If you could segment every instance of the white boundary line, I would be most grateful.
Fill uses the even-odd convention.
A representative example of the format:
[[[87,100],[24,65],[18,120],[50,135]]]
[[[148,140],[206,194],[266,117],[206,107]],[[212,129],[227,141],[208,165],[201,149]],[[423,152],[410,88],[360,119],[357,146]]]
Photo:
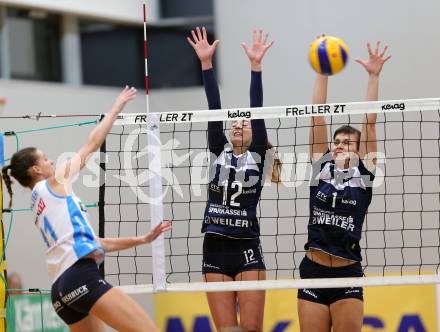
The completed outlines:
[[[296,289],[303,288],[332,288],[390,286],[425,285],[432,284],[440,284],[440,275],[399,276],[379,277],[349,278],[333,278],[311,279],[291,279],[271,280],[249,281],[217,282],[167,283],[164,291],[169,292],[205,292],[228,291],[268,290]],[[149,284],[137,285],[120,286],[118,287],[128,294],[153,293],[153,286]]]
[[[235,108],[215,110],[185,111],[153,113],[159,116],[160,123],[185,123],[198,122],[219,121],[243,119],[265,119],[288,118],[297,118],[315,116],[356,115],[371,113],[402,113],[418,111],[440,111],[440,98],[428,98],[426,99],[390,100],[385,101],[369,102],[339,103],[315,105],[303,105],[281,106],[254,108]],[[121,113],[115,123],[115,125],[146,124],[147,120],[145,113]]]

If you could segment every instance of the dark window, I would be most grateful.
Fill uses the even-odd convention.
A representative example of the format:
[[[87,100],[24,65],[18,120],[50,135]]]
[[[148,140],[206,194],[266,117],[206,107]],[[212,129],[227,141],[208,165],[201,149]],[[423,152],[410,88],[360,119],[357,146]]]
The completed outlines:
[[[144,75],[143,36],[142,29],[133,27],[123,26],[116,26],[108,24],[92,23],[84,23],[80,24],[81,40],[83,80],[84,84],[111,86],[122,86],[126,84],[135,86],[139,88],[144,86]]]
[[[190,28],[182,28],[171,27],[167,28],[160,28],[150,29],[148,33],[149,41],[149,51],[150,55],[148,60],[149,65],[150,83],[152,88],[165,87],[184,87],[189,86],[202,85],[200,64],[193,49],[187,42],[186,38],[189,34]]]
[[[8,19],[10,44],[11,78],[61,82],[62,78],[61,70],[60,17],[56,15],[38,11],[15,9],[8,9]]]
[[[169,0],[161,0],[161,17],[165,18],[178,17],[184,17],[207,16],[213,16],[213,0],[187,0],[183,1]]]
[[[81,26],[81,33],[83,76],[84,84],[111,86],[133,85],[139,88],[144,88],[144,72],[145,74],[143,43],[143,32],[142,28],[83,22]],[[187,43],[186,38],[189,34],[190,27],[148,27],[148,47],[149,53],[148,57],[150,88],[177,87],[184,87],[202,84],[200,69],[200,64],[191,46]]]

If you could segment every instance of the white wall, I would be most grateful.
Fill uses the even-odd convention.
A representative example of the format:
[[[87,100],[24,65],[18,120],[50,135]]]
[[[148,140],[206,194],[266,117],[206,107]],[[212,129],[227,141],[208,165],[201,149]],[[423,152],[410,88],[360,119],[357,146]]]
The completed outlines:
[[[251,29],[262,28],[268,31],[275,43],[264,61],[264,73],[265,105],[301,104],[310,102],[314,75],[307,61],[308,48],[313,39],[321,33],[338,36],[346,41],[350,51],[349,64],[343,72],[330,80],[329,91],[329,101],[361,101],[365,93],[367,77],[361,66],[354,62],[354,58],[367,56],[366,42],[380,40],[389,45],[393,57],[383,70],[380,96],[384,99],[394,99],[432,97],[439,96],[440,78],[438,64],[440,55],[438,22],[440,18],[440,2],[435,0],[420,1],[402,0],[373,0],[366,2],[346,0],[318,0],[302,1],[280,0],[268,2],[267,0],[216,0],[217,32],[221,41],[219,50],[220,54],[221,73],[227,94],[224,95],[225,105],[248,104],[247,93],[233,93],[237,91],[243,91],[247,88],[249,77],[247,60],[240,45],[242,41],[251,42]]]

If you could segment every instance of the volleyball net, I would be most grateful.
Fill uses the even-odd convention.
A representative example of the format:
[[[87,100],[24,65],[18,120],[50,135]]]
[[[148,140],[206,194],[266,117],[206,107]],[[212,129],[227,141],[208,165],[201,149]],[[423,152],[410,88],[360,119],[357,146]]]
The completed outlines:
[[[100,221],[100,235],[108,237],[142,234],[163,219],[173,219],[173,230],[154,244],[114,254],[108,254],[105,263],[105,275],[111,283],[122,286],[129,293],[157,291],[199,291],[362,286],[435,283],[439,283],[438,271],[440,264],[440,172],[439,168],[440,146],[440,99],[416,99],[373,102],[232,109],[141,114],[122,114],[103,147],[101,156]],[[273,145],[282,164],[280,183],[265,181],[257,211],[268,280],[251,282],[205,283],[201,281],[203,235],[201,230],[208,194],[210,152],[207,146],[207,125],[209,121],[223,121],[227,138],[231,119],[265,119],[269,140]],[[376,128],[378,149],[376,175],[373,185],[373,198],[364,223],[361,243],[364,271],[367,278],[299,280],[299,264],[304,256],[304,245],[307,240],[311,168],[309,152],[310,116],[325,116],[331,134],[336,128],[347,124],[360,129],[365,113],[378,113]]]
[[[152,244],[114,253],[108,253],[103,268],[107,280],[132,294],[159,291],[174,292],[340,287],[421,284],[438,284],[440,261],[440,99],[407,100],[337,104],[233,109],[142,114],[121,114],[101,150],[91,159],[74,186],[76,192],[85,199],[92,221],[100,236],[109,237],[142,235],[163,219],[173,219],[173,230]],[[310,116],[325,115],[329,134],[342,125],[349,124],[359,129],[365,113],[378,113],[376,128],[378,148],[376,177],[373,183],[373,198],[363,225],[361,245],[365,278],[325,279],[299,279],[299,264],[303,257],[309,219],[309,190],[311,171],[309,152]],[[269,138],[282,164],[279,183],[265,180],[257,212],[260,225],[262,247],[267,269],[267,280],[202,283],[202,259],[203,237],[201,230],[208,194],[210,154],[207,145],[207,124],[211,121],[223,121],[225,133],[229,138],[230,120],[265,118]],[[24,116],[19,127],[33,126],[30,130],[20,129],[4,132],[4,158],[6,162],[13,152],[25,146],[43,146],[48,154],[78,148],[77,141],[47,143],[56,132],[71,137],[85,137],[101,115],[75,116],[39,116]],[[51,306],[45,289],[20,289],[18,294],[6,286],[6,292],[12,295],[7,302],[8,326],[21,323],[16,304],[30,303],[40,314]],[[31,219],[31,213],[22,200],[17,200],[12,209],[2,208],[5,226],[4,247],[6,254],[14,219]],[[2,268],[7,267],[3,255]],[[29,301],[21,292],[29,293]]]

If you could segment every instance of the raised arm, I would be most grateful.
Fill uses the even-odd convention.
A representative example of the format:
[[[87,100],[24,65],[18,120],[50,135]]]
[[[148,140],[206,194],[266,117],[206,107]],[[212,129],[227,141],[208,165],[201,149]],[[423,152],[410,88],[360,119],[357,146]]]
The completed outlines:
[[[262,61],[268,49],[273,45],[273,41],[269,43],[267,41],[268,37],[268,33],[266,33],[262,30],[253,30],[253,42],[251,47],[248,47],[244,42],[241,44],[249,60],[251,68],[250,99],[250,107],[262,107],[263,105],[262,67]],[[253,145],[256,146],[266,147],[268,142],[267,133],[264,119],[259,119],[257,120],[252,120]]]
[[[328,131],[326,122],[324,116],[315,116],[311,118],[311,126],[309,136],[309,149],[310,157],[312,161],[316,161],[329,151],[328,135]],[[320,75],[318,74],[315,80],[312,101],[313,104],[325,104],[327,100],[327,96],[328,76]]]
[[[94,129],[90,133],[86,142],[73,157],[56,169],[55,177],[49,179],[50,185],[57,188],[62,192],[67,190],[65,183],[70,184],[70,180],[82,169],[83,169],[91,155],[99,149],[113,125],[118,116],[122,111],[127,103],[136,97],[137,92],[135,88],[126,86],[116,99],[110,111]]]
[[[382,69],[385,62],[389,60],[392,56],[384,56],[389,46],[386,46],[380,51],[380,41],[377,41],[374,53],[369,42],[367,44],[367,48],[369,56],[368,60],[356,59],[354,60],[362,65],[369,74],[366,97],[366,101],[377,101],[379,93],[379,77]],[[372,114],[366,114],[363,121],[359,151],[359,155],[368,169],[374,169],[376,162],[377,145],[376,132],[376,125],[377,113]]]
[[[99,241],[106,252],[110,252],[119,251],[131,248],[139,245],[151,243],[153,241],[163,233],[171,229],[172,225],[171,221],[167,221],[159,224],[152,230],[148,233],[142,236],[133,237],[111,238],[99,238]]]
[[[198,26],[195,31],[191,30],[192,39],[187,37],[188,42],[192,46],[198,57],[201,63],[205,91],[208,103],[209,109],[221,109],[221,104],[219,88],[213,70],[212,58],[220,41],[216,40],[211,44],[209,44],[205,27],[201,29]],[[227,143],[227,139],[223,131],[223,123],[220,121],[208,122],[208,143],[210,151],[217,155],[224,149],[224,145]]]

